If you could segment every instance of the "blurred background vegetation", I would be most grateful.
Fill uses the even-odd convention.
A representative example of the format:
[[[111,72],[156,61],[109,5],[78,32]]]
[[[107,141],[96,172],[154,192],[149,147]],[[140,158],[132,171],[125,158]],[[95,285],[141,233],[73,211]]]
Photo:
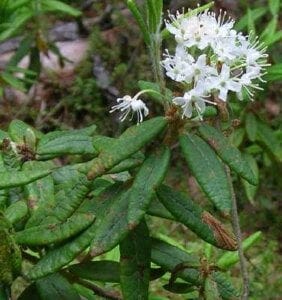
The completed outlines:
[[[129,124],[118,124],[117,115],[109,115],[109,108],[118,96],[135,93],[138,89],[138,80],[153,80],[152,70],[145,46],[136,24],[123,0],[96,1],[92,0],[68,0],[62,1],[71,6],[58,5],[57,1],[46,1],[42,6],[38,0],[1,0],[0,5],[0,119],[1,129],[5,129],[12,119],[20,119],[45,132],[55,129],[79,128],[95,123],[102,134],[117,135]],[[263,231],[263,238],[247,253],[251,284],[251,299],[282,299],[282,237],[281,233],[282,187],[281,165],[282,119],[281,110],[282,88],[282,49],[281,8],[280,1],[254,0],[219,0],[215,2],[215,11],[223,9],[237,21],[237,29],[246,33],[255,33],[268,47],[270,67],[262,91],[256,95],[254,102],[240,102],[236,99],[231,99],[229,109],[232,122],[232,140],[249,158],[261,182],[257,189],[245,182],[241,182],[234,176],[234,181],[238,197],[242,230],[245,237],[258,230]],[[181,245],[190,251],[202,251],[206,246],[185,228],[172,222],[157,219],[152,221],[151,226],[162,232],[162,237],[177,245]],[[188,172],[183,165],[175,165],[173,174],[169,174],[169,182],[183,190],[188,190],[197,201],[206,201],[191,176],[186,181],[180,174]],[[196,7],[197,3],[204,4],[209,1],[165,0],[165,12],[168,8],[173,12],[184,7]],[[184,295],[178,296],[160,289],[162,282],[153,283],[153,293],[151,299],[189,299]],[[239,270],[238,266],[232,269],[231,275],[237,279],[240,285]],[[117,254],[115,250],[106,255],[108,259],[115,259]],[[149,107],[153,115],[159,112],[152,102]],[[211,259],[214,259],[221,253],[217,252],[211,254]]]

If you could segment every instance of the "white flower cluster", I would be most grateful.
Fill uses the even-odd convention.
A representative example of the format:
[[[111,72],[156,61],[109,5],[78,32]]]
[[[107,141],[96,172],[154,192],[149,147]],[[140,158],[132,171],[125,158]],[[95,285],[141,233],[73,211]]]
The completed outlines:
[[[250,36],[245,36],[241,33],[236,32],[233,28],[235,22],[222,13],[217,18],[215,13],[206,11],[197,15],[187,16],[183,13],[178,12],[175,16],[170,14],[170,20],[166,22],[166,27],[169,32],[174,35],[177,43],[175,55],[170,55],[167,49],[162,64],[166,71],[166,75],[175,81],[183,84],[185,92],[183,96],[174,98],[173,102],[177,105],[181,106],[183,110],[183,116],[190,118],[194,109],[197,111],[200,118],[205,109],[206,103],[210,103],[214,104],[212,95],[223,101],[226,101],[229,91],[236,92],[239,99],[243,99],[243,91],[245,90],[251,99],[253,96],[253,89],[260,89],[257,80],[263,81],[262,76],[265,72],[266,60],[268,55],[264,53],[266,49],[259,45],[258,41]]]

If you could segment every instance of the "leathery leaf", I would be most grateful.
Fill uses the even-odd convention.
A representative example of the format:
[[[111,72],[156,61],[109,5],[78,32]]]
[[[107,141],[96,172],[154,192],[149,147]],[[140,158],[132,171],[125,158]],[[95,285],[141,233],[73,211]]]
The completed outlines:
[[[114,248],[126,235],[129,231],[129,229],[126,218],[127,213],[128,209],[128,191],[123,191],[112,197],[114,198],[109,198],[103,207],[98,208],[99,214],[97,214],[97,218],[94,224],[94,237],[90,246],[91,256],[95,257]]]
[[[5,210],[4,215],[7,220],[12,224],[16,223],[24,218],[28,213],[28,208],[25,202],[23,201],[18,201],[14,203],[13,203]]]
[[[223,300],[229,300],[238,299],[239,295],[240,295],[239,291],[234,288],[228,276],[221,272],[213,272],[211,276],[214,281],[216,282],[219,293]]]
[[[54,157],[67,154],[92,154],[96,156],[97,152],[93,145],[92,138],[91,136],[95,130],[96,126],[89,128],[93,130],[89,131],[85,129],[68,131],[57,131],[51,132],[47,134],[42,137],[38,144],[37,151],[39,158]]]
[[[162,203],[175,218],[178,221],[184,224],[189,228],[201,238],[207,242],[219,248],[227,250],[236,250],[237,248],[236,240],[234,236],[226,230],[222,223],[207,212],[203,210],[200,206],[193,202],[188,196],[183,193],[178,192],[167,186],[162,185],[157,189],[157,194],[159,199]]]
[[[148,299],[148,292],[150,276],[150,263],[151,249],[150,244],[149,231],[144,220],[134,229],[128,235],[120,244],[120,277],[121,287],[124,298],[128,300],[143,299]]]
[[[31,245],[46,245],[63,241],[75,235],[85,229],[93,223],[94,219],[94,215],[90,213],[74,213],[69,219],[62,223],[43,225],[38,226],[29,228],[15,233],[15,239],[18,244]]]
[[[172,272],[178,269],[177,276],[184,280],[192,283],[199,286],[202,282],[201,274],[198,268],[200,264],[199,258],[184,251],[178,248],[158,239],[153,238],[151,242],[151,261],[160,266],[167,271]]]
[[[51,275],[46,277],[38,280],[35,284],[41,300],[79,300],[81,299],[79,295],[74,288],[68,281],[66,281],[68,280],[59,274],[53,274]]]
[[[150,141],[162,131],[166,127],[168,122],[166,118],[162,117],[157,117],[144,122],[142,124],[133,126],[129,128],[117,139],[112,143],[111,147],[108,147],[101,151],[98,157],[91,162],[86,169],[88,169],[88,178],[93,179],[109,170],[122,161],[138,151],[141,148]]]
[[[40,170],[35,170],[29,171],[31,170],[23,171],[5,171],[0,172],[0,179],[1,177],[0,185],[0,189],[3,189],[13,187],[21,186],[27,184],[36,180],[40,178],[42,178],[50,174],[52,170],[46,169],[42,169]]]
[[[207,196],[215,205],[219,210],[225,214],[230,214],[232,204],[231,203],[231,193],[226,174],[223,165],[215,153],[206,142],[196,135],[188,134],[180,136],[180,142],[181,148],[187,163],[191,171]]]
[[[251,168],[248,162],[237,148],[231,144],[227,138],[219,131],[215,128],[206,124],[204,124],[199,127],[199,131],[201,136],[216,152],[219,156],[231,169],[237,173],[251,184],[256,185],[258,184],[257,179],[253,173]]]
[[[40,278],[55,272],[72,261],[83,251],[88,247],[90,243],[94,236],[95,228],[94,226],[95,222],[92,225],[76,238],[60,247],[49,251],[33,268],[28,271],[27,277],[33,280]]]
[[[129,203],[128,214],[127,219],[130,227],[132,228],[137,225],[147,211],[149,205],[151,200],[154,195],[155,190],[163,180],[165,176],[168,167],[170,156],[170,152],[167,147],[163,147],[163,148],[152,154],[148,157],[142,165],[138,172],[130,189],[129,198]]]

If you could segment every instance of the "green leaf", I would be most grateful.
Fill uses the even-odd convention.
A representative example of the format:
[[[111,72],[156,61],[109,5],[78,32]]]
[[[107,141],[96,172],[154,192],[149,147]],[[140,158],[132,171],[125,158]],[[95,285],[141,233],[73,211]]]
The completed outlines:
[[[249,8],[247,10],[247,22],[248,32],[253,32],[254,35],[256,35],[256,31],[254,19],[253,15],[253,11]]]
[[[19,46],[15,53],[11,58],[8,63],[7,67],[16,66],[17,66],[22,59],[26,56],[27,56],[34,41],[34,37],[33,35],[29,35],[21,41]]]
[[[282,147],[274,133],[273,130],[264,123],[260,122],[258,122],[257,141],[263,144],[268,151],[272,154],[277,161],[281,162],[282,160]]]
[[[167,99],[172,99],[173,97],[173,95],[172,91],[166,88],[165,91],[165,95],[162,95],[160,86],[156,83],[145,81],[140,80],[139,82],[138,80],[138,85],[141,90],[151,90],[155,92],[149,92],[149,91],[145,94],[148,94],[152,100],[156,100],[157,103],[161,103],[162,104],[164,100],[164,96]]]
[[[32,246],[41,245],[49,245],[49,244],[61,242],[71,237],[76,235],[83,230],[90,226],[93,222],[95,218],[93,214],[89,213],[75,213],[68,219],[62,223],[43,225],[38,226],[29,228],[15,233],[15,239],[18,244],[28,245]]]
[[[242,183],[244,187],[248,200],[253,204],[254,204],[254,200],[256,193],[258,189],[258,185],[253,185],[246,181],[247,180],[242,179]],[[244,154],[245,158],[248,162],[257,180],[258,183],[259,181],[259,170],[255,158],[249,154]]]
[[[264,30],[261,34],[260,39],[267,45],[268,45],[268,41],[270,41],[275,33],[277,26],[278,20],[277,16],[275,17],[272,18],[272,19],[267,25]]]
[[[239,147],[242,143],[244,139],[245,133],[245,128],[239,128],[235,130],[231,133],[231,134],[229,138],[230,138],[231,144],[236,147]]]
[[[63,13],[74,17],[78,17],[81,16],[81,12],[67,4],[60,1],[54,0],[50,0],[46,1],[43,1],[41,4],[41,8],[43,11],[59,13]]]
[[[273,16],[277,16],[279,12],[280,6],[280,0],[268,0],[268,3],[270,11],[271,12]]]
[[[148,299],[148,292],[150,276],[150,261],[151,249],[150,244],[149,231],[145,222],[146,221],[142,221],[134,230],[130,232],[126,238],[120,243],[120,275],[121,287],[124,298],[129,300],[142,299]]]
[[[13,187],[22,186],[29,183],[34,181],[40,178],[42,178],[50,174],[52,170],[48,170],[44,169],[46,170],[22,171],[1,171],[0,174],[1,181],[0,184],[0,189],[3,189]]]
[[[207,212],[202,210],[202,208],[195,203],[186,195],[175,191],[171,188],[167,186],[162,185],[157,191],[159,199],[168,210],[175,218],[178,221],[184,224],[189,228],[201,238],[207,242],[217,247],[228,250],[236,250],[237,248],[235,237],[228,232],[220,222]]]
[[[96,209],[99,213],[96,220],[94,224],[94,237],[92,241],[90,246],[91,256],[95,257],[114,248],[127,234],[129,230],[126,217],[128,209],[128,191],[124,192],[121,192],[108,199],[103,203],[101,203],[101,207]]]
[[[124,160],[115,166],[106,173],[111,174],[119,173],[124,171],[133,169],[139,166],[143,163],[144,159],[144,157],[143,153],[139,152],[136,153],[129,158]]]
[[[152,154],[148,157],[142,165],[140,169],[135,177],[133,184],[130,189],[129,196],[129,203],[127,219],[130,227],[134,228],[144,216],[153,197],[156,189],[160,184],[163,180],[167,171],[170,158],[170,152],[167,147],[163,147],[163,148]]]
[[[166,118],[162,117],[157,117],[144,122],[142,124],[133,126],[129,128],[109,147],[105,149],[100,153],[98,157],[93,160],[84,167],[88,172],[87,176],[90,180],[101,175],[112,168],[123,160],[135,153],[146,144],[159,134],[167,126],[167,122]]]
[[[146,0],[147,12],[147,18],[148,28],[151,33],[155,33],[157,29],[158,23],[156,12],[154,4],[154,0]]]
[[[245,124],[246,126],[246,131],[247,135],[250,140],[250,141],[254,142],[256,140],[257,130],[257,123],[256,118],[253,113],[248,113],[246,116]]]
[[[174,218],[172,215],[158,199],[155,195],[154,195],[149,207],[147,211],[147,214],[154,216],[171,220],[174,220]]]
[[[26,276],[32,280],[40,278],[55,272],[59,270],[64,266],[71,262],[83,251],[88,247],[90,243],[94,236],[95,228],[93,223],[92,225],[76,238],[60,247],[49,251],[45,256],[43,256],[39,262],[29,270]]]
[[[227,138],[219,131],[213,127],[205,124],[204,124],[198,128],[202,138],[215,150],[218,155],[231,169],[237,173],[243,178],[253,185],[258,185],[257,179],[254,175],[251,168],[248,163],[244,158],[239,150],[231,144]]]
[[[227,300],[238,299],[238,298],[240,295],[239,291],[233,287],[233,286],[230,280],[227,276],[226,274],[219,272],[213,272],[212,275],[212,279],[216,282],[220,296],[223,298],[221,299]]]
[[[253,18],[253,22],[255,22],[267,13],[268,9],[267,7],[259,7],[252,10],[251,11],[251,17]],[[248,26],[248,14],[245,14],[235,25],[236,30],[239,31],[243,30],[244,29]]]
[[[12,74],[7,71],[5,71],[1,73],[0,76],[1,81],[2,81],[8,85],[14,88],[24,92],[25,90],[24,84],[23,84],[21,80]]]
[[[231,197],[229,184],[226,175],[223,165],[209,145],[196,135],[187,134],[180,136],[180,142],[181,148],[187,163],[191,171],[197,180],[201,187],[208,197],[215,205],[220,211],[226,214],[229,214],[231,210]]]
[[[35,134],[36,138],[40,139],[43,135],[40,131],[38,131],[31,126],[20,120],[13,120],[9,125],[8,132],[13,141],[17,143],[21,143],[21,144],[25,142],[25,138],[26,136],[27,130],[31,130]]]
[[[226,252],[220,257],[216,263],[217,266],[222,269],[226,270],[228,269],[239,261],[239,257],[238,252]],[[261,231],[257,231],[244,240],[242,244],[243,250],[246,251],[258,241],[262,238],[262,233]]]
[[[135,2],[135,0],[127,0],[127,6],[133,15],[135,19],[138,24],[141,31],[142,32],[145,43],[148,45],[150,44],[150,36],[147,25],[146,24],[143,17],[140,12]]]
[[[205,279],[204,288],[205,300],[215,300],[222,299],[219,293],[217,283],[210,278],[210,276],[209,276]]]
[[[277,81],[282,80],[282,63],[280,63],[271,66],[267,68],[267,74],[265,75],[265,79],[268,81]]]
[[[62,155],[69,154],[88,154],[97,155],[97,152],[93,145],[92,138],[85,131],[79,130],[72,131],[57,131],[51,132],[45,135],[41,139],[38,144],[37,150],[37,154],[41,157],[46,157],[50,158]]]
[[[81,299],[79,295],[73,287],[64,277],[59,274],[53,274],[51,275],[46,277],[38,280],[37,282],[36,280],[36,286],[41,300],[79,300]]]
[[[25,300],[36,299],[40,299],[37,288],[35,283],[32,283],[19,295],[18,300]],[[0,299],[2,300],[1,297]]]
[[[200,285],[202,282],[200,271],[197,269],[200,265],[199,258],[184,251],[163,241],[156,239],[152,239],[151,261],[160,266],[167,271],[173,272],[177,266],[184,264],[190,267],[183,268],[183,271],[178,272],[178,277],[183,279],[196,285]]]
[[[4,215],[8,221],[12,224],[14,224],[23,219],[28,213],[28,208],[25,202],[23,201],[18,201],[14,203],[13,203],[5,210]]]
[[[102,261],[90,261],[70,266],[68,269],[71,273],[79,277],[86,279],[95,281],[108,282],[116,283],[120,282],[120,267],[118,262],[105,260],[100,260]]]

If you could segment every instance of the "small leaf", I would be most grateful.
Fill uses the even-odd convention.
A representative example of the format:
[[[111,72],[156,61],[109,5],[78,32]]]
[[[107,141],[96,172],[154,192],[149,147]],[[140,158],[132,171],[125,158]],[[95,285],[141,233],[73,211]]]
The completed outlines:
[[[251,14],[252,14],[253,21],[255,22],[267,13],[268,9],[267,7],[259,7],[254,9],[253,9]],[[236,23],[235,27],[237,31],[240,31],[247,27],[248,23],[248,15],[246,14]]]
[[[205,124],[201,126],[200,125],[199,130],[201,136],[216,152],[221,159],[234,171],[250,183],[257,186],[258,183],[253,173],[251,168],[238,149],[229,143],[228,139],[219,131],[213,127]]]
[[[129,226],[132,228],[136,226],[145,214],[156,189],[160,184],[163,180],[167,171],[170,157],[170,153],[169,149],[165,147],[155,153],[151,154],[145,161],[142,165],[140,169],[135,177],[133,184],[130,189],[129,196],[129,201],[128,214],[127,218]]]
[[[46,277],[38,280],[37,282],[36,280],[36,286],[41,300],[79,300],[81,299],[79,295],[70,283],[62,276],[58,274],[53,274],[51,275]]]
[[[238,299],[238,298],[240,295],[239,291],[233,287],[233,286],[230,280],[227,276],[226,274],[219,272],[213,272],[212,275],[212,279],[216,282],[220,296],[225,300],[229,300]]]
[[[254,200],[256,193],[258,189],[258,185],[253,185],[246,181],[247,180],[242,179],[242,183],[244,187],[248,200],[254,205]],[[255,161],[254,157],[248,154],[244,154],[245,158],[248,162],[250,166],[252,169],[253,173],[256,178],[257,182],[259,182],[259,171],[256,160]]]
[[[159,103],[163,103],[164,99],[164,97],[167,99],[171,99],[173,98],[173,94],[172,91],[166,88],[165,91],[165,95],[162,95],[160,86],[156,83],[151,82],[147,81],[141,81],[138,81],[138,85],[141,90],[151,90],[155,92],[150,92],[148,91],[147,93],[150,97],[151,99],[155,100]]]
[[[152,247],[151,258],[152,262],[160,266],[164,269],[171,272],[178,266],[183,264],[190,267],[183,268],[183,270],[178,273],[178,277],[179,277],[187,281],[196,285],[200,285],[202,282],[200,271],[196,268],[200,266],[199,258],[195,256],[188,253],[182,250],[163,241],[156,239],[152,239]]]
[[[256,138],[257,132],[257,125],[256,118],[253,113],[248,113],[246,116],[246,131],[247,135],[250,140],[250,141],[254,142]]]
[[[238,252],[226,252],[219,258],[216,264],[219,268],[224,269],[228,269],[239,261],[239,259]],[[262,236],[262,232],[261,231],[257,231],[244,240],[242,244],[243,250],[246,251],[253,245],[258,241],[260,240]]]
[[[25,141],[25,136],[28,129],[34,132],[35,136],[39,139],[43,136],[43,134],[27,124],[22,121],[18,120],[13,120],[10,124],[8,130],[8,132],[13,141],[17,143],[24,143]]]
[[[157,191],[159,199],[169,211],[174,216],[176,220],[184,224],[194,232],[201,238],[207,242],[212,244],[220,248],[228,250],[236,250],[237,248],[235,237],[226,230],[223,225],[210,214],[202,210],[202,208],[192,201],[189,197],[182,193],[177,192],[167,186],[162,185]]]
[[[268,0],[269,7],[271,12],[273,16],[277,16],[278,12],[279,14],[280,4],[280,0]]]
[[[129,300],[142,299],[148,299],[148,292],[150,276],[150,261],[151,249],[150,244],[149,231],[144,220],[132,231],[128,235],[120,244],[120,275],[121,287],[124,298]]]
[[[175,282],[171,284],[167,284],[163,286],[164,289],[172,293],[180,294],[184,294],[195,291],[196,289],[192,285],[188,283],[179,282]]]
[[[61,242],[77,234],[88,227],[93,223],[95,217],[90,213],[75,213],[68,219],[62,223],[43,225],[38,226],[29,228],[22,231],[16,232],[14,236],[17,243],[20,244],[33,246],[40,245],[46,245]]]
[[[74,17],[78,17],[81,16],[81,12],[80,11],[61,1],[53,0],[47,0],[49,1],[45,1],[41,4],[43,12],[44,11],[50,12],[54,12],[63,13]]]
[[[8,221],[12,224],[14,224],[23,219],[28,213],[28,209],[26,203],[23,201],[18,201],[14,203],[13,203],[5,210],[4,215]]]
[[[278,64],[273,65],[267,68],[267,72],[265,76],[265,79],[268,81],[278,81],[282,79],[282,63],[278,63]]]
[[[105,282],[109,282],[116,283],[120,282],[120,268],[119,263],[114,261],[103,260],[101,261],[91,261],[83,263],[73,265],[69,267],[68,268],[69,271],[75,275],[89,280]]]
[[[144,155],[140,152],[138,152],[130,157],[130,158],[124,160],[115,166],[106,173],[110,174],[119,173],[125,171],[133,169],[141,165],[144,160]]]
[[[99,156],[81,168],[81,171],[86,170],[88,172],[87,176],[89,179],[93,179],[103,174],[128,157],[135,153],[146,144],[150,141],[162,131],[167,126],[167,122],[166,118],[162,117],[157,117],[144,122],[142,124],[133,126],[129,128],[109,147],[103,150],[99,155]]]
[[[274,156],[277,161],[281,162],[282,160],[282,149],[278,139],[276,137],[272,129],[265,124],[261,122],[258,122],[257,141],[262,143],[270,153]]]
[[[232,145],[238,148],[242,143],[244,139],[245,135],[245,128],[239,128],[235,130],[231,133],[230,138],[229,136]]]
[[[0,179],[1,177],[0,185],[0,189],[8,188],[13,187],[22,186],[29,183],[34,181],[40,178],[42,178],[50,174],[52,172],[49,170],[37,170],[31,171],[27,170],[29,171],[10,171],[0,172]]]
[[[60,247],[55,249],[50,250],[45,256],[43,256],[39,262],[29,270],[26,276],[32,280],[40,278],[55,272],[59,270],[66,265],[72,261],[83,251],[88,247],[90,243],[94,236],[94,222],[92,225],[76,238]]]
[[[229,214],[231,210],[231,197],[230,190],[228,182],[224,168],[222,164],[214,152],[207,143],[197,136],[189,134],[180,136],[180,142],[181,148],[187,163],[193,174],[199,183],[201,187],[206,194],[208,198],[212,201],[219,210],[226,214]]]
[[[149,207],[147,211],[147,214],[154,216],[171,220],[174,220],[174,218],[172,215],[158,199],[155,195],[154,195]]]

